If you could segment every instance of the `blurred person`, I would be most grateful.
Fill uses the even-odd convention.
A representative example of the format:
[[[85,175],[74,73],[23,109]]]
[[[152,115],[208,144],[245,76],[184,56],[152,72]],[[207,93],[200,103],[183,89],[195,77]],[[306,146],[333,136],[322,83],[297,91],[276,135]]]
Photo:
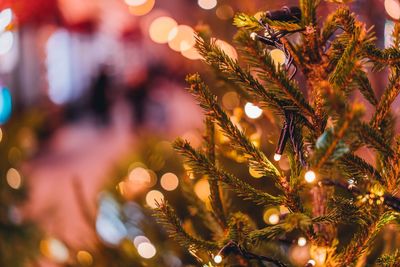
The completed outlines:
[[[110,73],[109,67],[105,65],[102,65],[97,76],[94,81],[92,87],[90,91],[91,96],[90,99],[90,103],[92,112],[93,112],[97,122],[101,125],[105,126],[110,123],[110,111],[111,101],[109,93],[111,81],[109,71]]]

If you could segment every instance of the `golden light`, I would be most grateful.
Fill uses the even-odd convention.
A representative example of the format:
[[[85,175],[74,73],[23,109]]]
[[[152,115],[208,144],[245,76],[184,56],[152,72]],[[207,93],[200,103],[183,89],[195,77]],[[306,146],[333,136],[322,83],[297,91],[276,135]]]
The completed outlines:
[[[282,156],[281,154],[275,153],[274,156],[274,160],[276,161],[280,161],[280,160]]]
[[[216,14],[218,18],[223,20],[227,20],[233,17],[234,13],[234,11],[232,7],[228,5],[222,5],[218,7],[216,11]]]
[[[384,5],[385,9],[389,16],[396,20],[400,19],[400,4],[398,0],[385,0],[384,3]]]
[[[138,254],[142,257],[146,259],[149,259],[155,256],[156,252],[156,249],[153,244],[152,244],[148,242],[144,242],[140,244],[139,244],[137,248]]]
[[[300,237],[297,241],[298,246],[301,246],[302,247],[306,245],[307,243],[307,242],[306,238],[302,237]]]
[[[286,60],[286,58],[285,54],[282,50],[278,49],[274,49],[270,51],[270,55],[276,67],[279,67],[277,66],[285,64]]]
[[[0,143],[2,141],[3,135],[2,129],[0,127]]]
[[[263,173],[251,167],[249,167],[249,171],[250,175],[254,178],[258,178],[256,179],[263,177]]]
[[[20,174],[16,169],[12,168],[10,168],[7,173],[6,175],[6,179],[9,186],[14,189],[18,189],[20,188],[22,183],[22,179]]]
[[[202,57],[199,53],[195,47],[191,47],[190,49],[183,51],[181,51],[181,54],[185,57],[191,60],[201,60],[202,58]]]
[[[225,54],[229,56],[231,58],[237,61],[238,55],[235,48],[233,46],[226,42],[222,40],[217,39],[215,42],[215,43],[221,50],[225,52]]]
[[[164,196],[160,191],[156,190],[152,190],[148,192],[146,196],[146,201],[147,205],[151,207],[151,208],[155,208],[157,207],[156,202],[160,203],[161,202],[163,201],[164,197]]]
[[[173,173],[165,173],[161,178],[160,183],[163,189],[168,190],[166,191],[171,191],[175,190],[178,186],[179,184],[179,180],[177,176]]]
[[[168,42],[169,33],[178,25],[176,21],[173,18],[165,16],[164,16],[154,19],[150,25],[149,29],[149,33],[151,40],[157,43],[163,44]]]
[[[207,201],[210,195],[210,191],[209,184],[207,180],[208,179],[202,178],[204,179],[200,179],[196,184],[195,183],[194,190],[196,194],[199,198],[200,199],[205,202]]]
[[[168,38],[168,44],[171,49],[178,52],[188,50],[194,46],[195,42],[195,32],[190,26],[186,25],[179,25],[171,30],[169,33]]]
[[[313,246],[310,250],[310,254],[316,265],[317,263],[318,265],[319,266],[324,266],[324,264],[326,260],[327,253],[327,249],[325,247]]]
[[[245,113],[248,117],[252,119],[256,119],[260,117],[261,116],[263,112],[262,109],[261,109],[253,104],[254,103],[247,102],[249,103],[246,103],[244,108],[245,112]]]
[[[223,259],[221,255],[216,255],[214,258],[214,262],[218,264],[221,263]]]
[[[135,237],[133,242],[135,247],[138,248],[138,246],[142,243],[150,243],[150,241],[146,236],[140,235]]]
[[[125,3],[130,6],[139,6],[145,4],[147,0],[125,0]]]
[[[49,238],[41,240],[40,245],[40,250],[43,255],[52,260],[58,263],[64,263],[68,260],[69,256],[69,252],[67,246],[66,248],[65,244],[58,240],[54,238]]]
[[[279,207],[279,211],[281,215],[284,215],[290,213],[289,209],[285,206],[284,205],[280,205]]]
[[[198,0],[198,4],[202,9],[209,10],[214,8],[217,4],[217,0]]]
[[[316,177],[316,175],[314,171],[310,170],[306,172],[304,176],[305,180],[307,181],[305,182],[311,183],[315,181]]]
[[[142,16],[148,14],[153,8],[155,4],[155,0],[146,0],[142,5],[138,5],[134,6],[133,5],[129,6],[129,12],[133,15],[138,16]]]
[[[263,217],[264,222],[266,222],[268,224],[274,225],[279,223],[280,219],[280,214],[278,209],[274,208],[270,208],[265,211]]]
[[[237,107],[240,103],[239,97],[237,93],[235,91],[232,91],[225,93],[222,98],[222,103],[225,108],[229,109],[233,109]]]
[[[10,8],[6,8],[0,12],[0,31],[3,31],[12,21],[13,17],[13,13],[11,9]]]
[[[79,264],[85,266],[91,266],[93,263],[93,259],[92,255],[88,252],[83,250],[80,251],[79,250],[76,257]]]
[[[151,184],[152,177],[151,176],[149,172],[149,171],[144,168],[140,167],[136,167],[138,168],[134,168],[129,174],[128,179],[131,181],[136,183],[136,185],[144,185],[146,186]]]

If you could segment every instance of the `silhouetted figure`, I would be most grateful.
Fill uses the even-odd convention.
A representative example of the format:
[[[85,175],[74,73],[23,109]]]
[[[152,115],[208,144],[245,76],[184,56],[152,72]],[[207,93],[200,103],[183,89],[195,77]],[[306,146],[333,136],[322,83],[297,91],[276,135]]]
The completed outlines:
[[[109,72],[107,66],[102,66],[93,84],[91,92],[91,97],[90,101],[92,110],[98,122],[103,125],[108,125],[110,121],[110,99],[108,91],[110,86],[110,81]]]

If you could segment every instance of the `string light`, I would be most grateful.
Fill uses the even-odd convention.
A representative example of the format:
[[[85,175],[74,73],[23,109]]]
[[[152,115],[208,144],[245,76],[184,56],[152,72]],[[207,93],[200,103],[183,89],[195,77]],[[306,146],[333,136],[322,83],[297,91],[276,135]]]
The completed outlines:
[[[161,178],[160,183],[163,189],[168,190],[166,191],[171,191],[175,190],[178,186],[179,184],[179,180],[177,176],[173,173],[165,173]]]
[[[301,246],[302,247],[306,245],[307,243],[307,242],[306,238],[302,237],[300,237],[297,241],[298,246]]]
[[[3,31],[12,21],[13,17],[13,13],[11,9],[10,8],[6,8],[0,12],[0,31]]]
[[[22,183],[22,179],[20,174],[16,169],[12,168],[10,168],[7,173],[6,177],[8,185],[12,188],[14,189],[18,189],[20,188]]]
[[[315,181],[316,177],[316,175],[314,171],[310,170],[305,173],[304,177],[306,181],[306,182],[311,183],[313,183]]]
[[[214,262],[218,264],[222,262],[223,259],[221,255],[219,255],[219,254],[214,257]]]
[[[91,254],[89,252],[81,250],[82,251],[78,251],[77,256],[76,255],[78,263],[84,266],[91,266],[93,263],[93,258]]]
[[[188,50],[193,47],[196,41],[195,38],[195,33],[193,29],[189,26],[187,25],[180,25],[176,27],[175,27],[171,30],[170,31],[168,35],[168,44],[171,49],[175,51],[180,52],[187,50]]]
[[[281,65],[285,64],[286,60],[286,56],[284,52],[282,50],[278,49],[274,49],[270,51],[270,55],[274,63],[276,68],[277,68]]]
[[[217,0],[198,0],[198,4],[202,9],[209,10],[214,8],[217,4]]]
[[[247,102],[249,103],[246,103],[244,108],[245,112],[245,113],[248,117],[252,119],[256,119],[260,117],[261,116],[263,112],[262,109],[261,109],[253,104],[254,103]]]
[[[133,15],[138,16],[142,16],[148,14],[153,8],[155,4],[155,0],[146,0],[143,4],[139,5],[129,5],[129,12]],[[139,1],[134,1],[137,2]]]
[[[282,156],[281,154],[275,153],[274,156],[274,160],[276,161],[280,161],[280,160]]]
[[[130,6],[139,6],[145,4],[147,0],[125,0],[125,3]]]
[[[307,262],[307,266],[315,266],[316,264],[315,260],[311,259]]]

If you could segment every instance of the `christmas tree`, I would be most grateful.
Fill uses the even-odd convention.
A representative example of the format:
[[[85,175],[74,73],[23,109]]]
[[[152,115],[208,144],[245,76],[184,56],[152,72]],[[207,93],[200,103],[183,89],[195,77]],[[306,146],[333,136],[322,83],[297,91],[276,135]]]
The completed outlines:
[[[258,18],[244,14],[236,15],[234,22],[239,29],[235,37],[235,42],[240,52],[240,61],[232,59],[216,45],[214,39],[202,32],[197,39],[197,48],[206,63],[210,66],[245,98],[271,112],[276,119],[276,127],[281,129],[275,155],[265,152],[251,140],[239,124],[231,119],[199,74],[188,75],[189,89],[206,113],[206,145],[201,149],[196,149],[187,141],[178,138],[173,147],[185,158],[189,175],[195,179],[181,179],[182,194],[197,209],[190,228],[182,223],[175,208],[164,200],[158,200],[154,215],[175,240],[194,255],[197,260],[207,266],[333,266],[399,266],[400,253],[395,247],[377,242],[383,229],[394,225],[393,234],[398,234],[400,200],[396,195],[399,183],[400,141],[394,130],[395,119],[391,112],[391,105],[399,93],[400,36],[399,25],[395,25],[392,48],[383,49],[377,48],[373,30],[358,19],[342,1],[331,1],[336,7],[334,12],[321,21],[316,17],[320,0],[300,0],[299,6],[262,13]],[[232,174],[222,163],[219,156],[225,153],[216,135],[221,131],[229,140],[229,144],[238,157],[245,158],[250,169],[274,184],[274,188],[256,188],[243,177]],[[231,200],[236,196],[261,208],[279,207],[282,211],[269,218],[269,225],[263,225],[253,219],[258,208],[241,210],[243,206]],[[193,190],[194,180],[206,176],[210,187],[209,206],[198,200]],[[379,98],[369,80],[370,73],[388,71],[388,82]],[[289,257],[289,248],[294,244],[307,247],[307,258]],[[286,171],[280,169],[277,163],[283,156],[288,158],[290,168]],[[280,63],[272,57],[272,51],[278,50],[285,56],[284,62]],[[365,150],[374,154],[373,160],[365,158]],[[367,105],[374,111],[371,117],[366,114]]]

